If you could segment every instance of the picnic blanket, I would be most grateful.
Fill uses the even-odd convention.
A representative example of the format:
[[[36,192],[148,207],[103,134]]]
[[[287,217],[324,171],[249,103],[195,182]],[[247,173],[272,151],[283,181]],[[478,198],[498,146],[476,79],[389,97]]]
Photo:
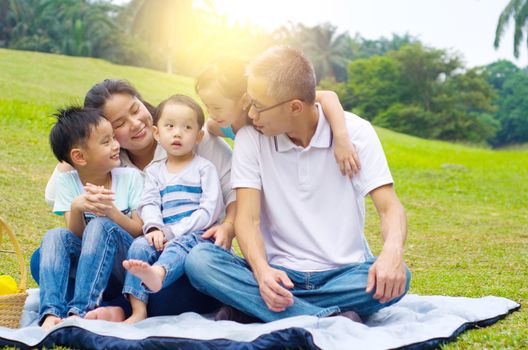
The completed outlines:
[[[467,329],[491,325],[519,308],[519,304],[506,298],[490,296],[481,298],[407,295],[399,302],[372,315],[364,324],[356,323],[344,317],[317,318],[312,316],[299,316],[261,324],[240,324],[229,321],[214,322],[209,315],[186,313],[175,316],[152,317],[134,325],[79,319],[68,319],[47,333],[37,326],[38,308],[38,289],[31,289],[25,307],[21,328],[16,330],[0,327],[0,346],[14,346],[22,349],[36,347],[51,347],[58,345],[86,349],[154,349],[167,348],[190,349],[331,349],[430,349],[452,340]]]

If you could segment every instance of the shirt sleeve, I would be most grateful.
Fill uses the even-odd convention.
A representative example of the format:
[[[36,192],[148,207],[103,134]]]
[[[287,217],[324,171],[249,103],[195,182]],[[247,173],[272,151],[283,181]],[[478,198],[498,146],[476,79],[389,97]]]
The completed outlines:
[[[61,216],[66,212],[71,211],[71,205],[75,198],[79,195],[75,189],[75,177],[72,172],[67,172],[65,173],[58,173],[55,180],[56,188],[57,189],[55,194],[53,210],[54,213]]]
[[[200,181],[202,189],[199,206],[190,216],[182,218],[181,220],[169,226],[171,237],[166,237],[168,240],[198,230],[205,230],[216,223],[223,209],[223,203],[220,184],[216,170],[214,166],[208,162],[205,166],[200,167],[199,171],[200,175]]]
[[[252,188],[261,190],[262,186],[260,171],[260,162],[258,142],[258,134],[249,127],[243,127],[237,134],[233,154],[233,159],[231,173],[231,184],[232,188]]]
[[[228,205],[236,200],[235,191],[232,189],[230,181],[231,177],[231,170],[232,152],[228,144],[222,139],[216,136],[210,134],[205,130],[204,138],[203,139],[198,146],[197,153],[202,157],[210,161],[215,166],[220,182],[222,194],[225,203]]]
[[[354,132],[355,137],[352,137],[351,141],[357,148],[361,166],[361,170],[352,179],[353,184],[362,196],[367,196],[373,190],[381,186],[394,183],[393,181],[381,143],[373,127],[370,123],[366,122]]]
[[[137,208],[139,215],[143,221],[143,234],[147,233],[149,229],[154,228],[162,229],[164,225],[161,210],[161,196],[159,190],[158,182],[154,167],[152,166],[146,169],[145,181],[142,194]]]
[[[128,196],[129,202],[128,206],[131,211],[137,210],[140,202],[143,191],[144,181],[143,177],[139,171],[132,171],[129,186],[129,194]]]
[[[61,173],[58,169],[58,164],[54,169],[54,170],[47,183],[45,190],[45,199],[48,205],[52,207],[53,209],[55,200],[56,192],[56,185],[57,179]]]

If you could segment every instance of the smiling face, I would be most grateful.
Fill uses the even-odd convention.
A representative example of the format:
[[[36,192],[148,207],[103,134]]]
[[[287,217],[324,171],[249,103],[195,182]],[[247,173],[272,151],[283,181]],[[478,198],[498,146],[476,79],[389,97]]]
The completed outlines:
[[[154,137],[162,146],[166,150],[169,157],[185,157],[192,154],[195,145],[200,142],[203,136],[203,132],[198,124],[196,112],[188,106],[181,104],[168,103],[164,107],[159,119],[157,125],[154,129]]]
[[[218,82],[214,82],[209,85],[200,89],[198,92],[200,98],[206,107],[210,118],[214,120],[222,127],[227,127],[237,123],[241,119],[245,119],[245,113],[243,109],[243,103],[242,98],[237,101],[222,95],[221,91],[221,87]]]
[[[120,160],[119,156],[120,148],[119,142],[115,138],[113,129],[110,123],[105,119],[101,117],[101,122],[97,125],[92,127],[90,134],[81,148],[85,162],[85,166],[98,172],[103,173],[111,171],[114,168],[120,166]]]
[[[153,141],[152,116],[143,103],[136,97],[126,94],[113,94],[106,102],[103,108],[103,113],[105,117],[110,123],[115,132],[115,136],[123,148],[132,151],[140,151],[150,146]]]

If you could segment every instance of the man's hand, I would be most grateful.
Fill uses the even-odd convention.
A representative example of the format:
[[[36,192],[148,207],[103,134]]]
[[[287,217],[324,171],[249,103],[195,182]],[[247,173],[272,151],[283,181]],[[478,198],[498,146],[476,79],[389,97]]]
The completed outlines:
[[[406,273],[405,264],[401,255],[397,253],[387,252],[383,250],[373,265],[369,269],[366,292],[370,293],[375,290],[373,297],[382,303],[385,303],[400,296],[405,292],[406,282]]]
[[[289,289],[294,287],[292,282],[284,271],[273,268],[269,266],[268,267],[260,271],[256,277],[261,296],[270,310],[276,312],[281,312],[293,304],[293,294],[285,288]]]
[[[207,230],[202,236],[202,238],[207,239],[214,238],[215,245],[220,246],[227,250],[230,250],[232,245],[232,241],[235,237],[233,224],[230,222],[225,222],[219,225],[216,225]]]
[[[155,230],[148,232],[145,236],[145,237],[149,245],[153,247],[153,244],[158,251],[162,251],[164,247],[166,240],[164,233],[160,230]]]

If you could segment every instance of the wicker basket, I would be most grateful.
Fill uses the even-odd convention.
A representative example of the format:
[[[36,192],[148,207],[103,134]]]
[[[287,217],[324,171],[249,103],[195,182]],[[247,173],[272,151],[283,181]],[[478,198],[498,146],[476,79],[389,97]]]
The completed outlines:
[[[13,233],[2,218],[0,216],[0,244],[2,241],[2,234],[7,233],[8,236],[15,250],[13,251],[0,250],[3,253],[15,253],[20,267],[20,277],[19,292],[14,294],[0,295],[0,327],[19,328],[23,309],[27,295],[26,288],[27,290],[27,270],[23,256],[18,243]]]

